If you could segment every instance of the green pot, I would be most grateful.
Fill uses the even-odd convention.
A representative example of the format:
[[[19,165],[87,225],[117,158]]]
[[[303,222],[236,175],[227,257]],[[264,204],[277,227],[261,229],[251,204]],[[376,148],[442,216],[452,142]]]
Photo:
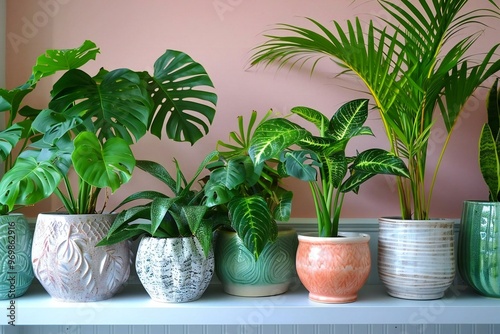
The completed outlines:
[[[256,262],[251,252],[244,245],[242,241],[234,231],[218,230],[215,248],[215,271],[226,293],[239,296],[254,297],[278,295],[286,292],[296,276],[295,262],[298,240],[296,231],[292,229],[280,229],[276,241],[266,246]]]
[[[10,214],[8,215],[0,215],[0,255],[2,268],[0,271],[0,299],[11,299],[22,296],[30,286],[34,276],[31,260],[31,255],[33,235],[23,214]]]
[[[465,201],[463,207],[459,238],[458,243],[458,266],[459,272],[464,281],[468,284],[478,293],[485,296],[500,298],[500,202]]]

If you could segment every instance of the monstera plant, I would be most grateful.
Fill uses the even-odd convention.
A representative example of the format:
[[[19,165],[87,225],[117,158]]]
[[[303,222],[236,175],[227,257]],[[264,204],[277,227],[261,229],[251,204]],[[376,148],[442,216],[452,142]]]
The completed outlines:
[[[81,69],[88,61],[93,60],[100,51],[92,41],[85,41],[80,47],[72,49],[49,50],[38,58],[28,82],[8,93],[15,98],[9,108],[14,109],[21,105],[23,97],[37,88],[39,81],[56,73],[62,72],[52,87],[47,107],[41,110],[24,106],[19,110],[19,114],[31,120],[31,140],[20,153],[11,169],[5,174],[0,183],[0,202],[11,209],[16,206],[31,205],[55,193],[68,213],[40,213],[37,218],[32,250],[32,265],[36,277],[51,296],[59,300],[76,302],[95,301],[109,298],[121,289],[130,272],[130,247],[127,241],[103,247],[94,247],[105,236],[116,217],[116,213],[102,214],[106,203],[98,210],[98,200],[103,190],[114,192],[131,178],[136,162],[131,146],[148,132],[160,138],[165,132],[170,140],[194,143],[206,133],[215,113],[216,95],[212,90],[213,85],[204,68],[183,52],[168,50],[155,61],[153,73],[132,71],[126,68],[109,70],[102,68],[93,75]]]
[[[31,78],[23,85],[1,95],[9,97],[10,104],[2,103],[15,114],[26,95],[35,89],[39,81],[58,72],[63,72],[52,88],[47,108],[39,110],[25,106],[19,110],[19,114],[32,121],[31,131],[37,135],[19,156],[12,168],[5,174],[0,184],[0,202],[11,209],[18,205],[31,205],[54,193],[58,196],[69,213],[97,213],[96,205],[101,189],[109,188],[113,192],[130,179],[135,165],[135,159],[130,146],[149,131],[160,139],[165,132],[171,140],[194,143],[206,133],[215,113],[216,95],[212,90],[213,85],[204,68],[183,52],[168,50],[158,58],[154,65],[154,73],[138,72],[123,68],[111,70],[102,69],[92,76],[79,68],[94,59],[100,51],[92,41],[85,41],[79,48],[49,51],[37,58]],[[72,167],[76,173],[77,182],[73,182],[69,171]]]

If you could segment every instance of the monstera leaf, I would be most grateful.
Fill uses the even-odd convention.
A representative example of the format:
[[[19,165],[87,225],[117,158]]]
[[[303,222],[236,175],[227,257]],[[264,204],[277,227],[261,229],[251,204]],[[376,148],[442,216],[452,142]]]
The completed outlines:
[[[52,194],[60,182],[62,176],[57,168],[47,161],[39,162],[32,157],[20,158],[16,160],[15,168],[11,169],[4,175],[0,184],[0,202],[8,206],[11,212],[15,205],[32,205]]]
[[[96,135],[91,132],[82,132],[75,138],[74,143],[75,148],[72,155],[72,160],[76,173],[86,182],[95,187],[102,188],[109,187],[113,192],[123,184],[130,180],[135,164],[135,159],[129,146],[125,140],[117,137],[109,139],[101,145]]]
[[[155,104],[158,108],[151,123],[150,132],[161,138],[164,126],[168,137],[176,141],[187,141],[193,144],[208,132],[208,125],[212,123],[215,114],[216,94],[209,90],[214,85],[202,65],[196,62],[190,56],[178,51],[168,50],[154,63],[154,74],[150,81],[148,88]]]
[[[19,112],[20,105],[25,96],[31,92],[33,88],[26,84],[18,87],[12,90],[0,89],[0,112],[6,111],[10,112],[9,117],[9,123],[11,124],[17,116],[18,110]]]
[[[13,148],[21,138],[24,128],[18,124],[15,124],[10,127],[0,132],[0,155],[1,161],[5,161],[10,154]]]
[[[32,83],[35,83],[43,77],[51,75],[58,71],[79,68],[89,61],[94,60],[99,52],[99,49],[92,41],[86,40],[80,47],[72,49],[52,50],[47,50],[46,53],[38,57],[36,64],[33,68],[33,72]]]
[[[75,69],[67,72],[55,83],[52,92],[53,98],[49,105],[51,109],[67,115],[66,117],[81,118],[87,130],[97,133],[100,140],[116,137],[123,138],[127,143],[132,144],[134,140],[140,139],[146,132],[148,122],[152,107],[151,102],[146,90],[141,83],[139,75],[132,71],[125,69],[120,69],[109,72],[101,71],[94,79],[81,70]]]

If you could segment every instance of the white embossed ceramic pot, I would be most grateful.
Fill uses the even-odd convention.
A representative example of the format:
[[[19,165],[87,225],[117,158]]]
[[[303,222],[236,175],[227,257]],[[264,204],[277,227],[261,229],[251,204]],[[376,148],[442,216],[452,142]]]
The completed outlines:
[[[455,276],[454,229],[454,221],[445,219],[427,220],[403,220],[395,218],[379,218],[378,265],[379,276],[386,288],[389,295],[399,298],[417,300],[439,299],[444,296],[444,292],[451,286]]]
[[[31,253],[33,234],[23,214],[9,214],[7,215],[0,215],[0,262],[1,266],[0,275],[0,299],[12,299],[22,296],[27,290],[31,284],[34,277],[31,261]]]
[[[217,276],[221,282],[225,292],[233,295],[249,297],[256,297],[278,295],[286,292],[296,277],[295,262],[298,240],[296,230],[289,228],[279,228],[277,240],[266,245],[256,261],[254,256],[245,246],[243,242],[235,232],[222,229],[217,232],[215,251],[215,268]]]
[[[130,269],[130,241],[125,241],[109,246],[95,246],[99,241],[105,237],[116,216],[112,214],[103,214],[71,215],[59,213],[38,214],[35,228],[32,252],[32,261],[35,275],[47,292],[55,299],[68,302],[87,302],[103,300],[111,297],[121,289],[129,277]]]
[[[301,282],[309,292],[309,299],[317,302],[328,303],[347,303],[356,301],[358,292],[367,281],[371,267],[371,260],[369,244],[370,236],[364,233],[340,232],[338,237],[318,237],[314,235],[298,235],[299,243],[296,262],[297,272]]]
[[[200,298],[207,288],[213,276],[214,270],[214,256],[212,248],[206,257],[199,241],[195,237],[163,238],[143,237],[140,242],[136,257],[136,270],[140,281],[147,292],[153,300],[161,302],[189,302]]]

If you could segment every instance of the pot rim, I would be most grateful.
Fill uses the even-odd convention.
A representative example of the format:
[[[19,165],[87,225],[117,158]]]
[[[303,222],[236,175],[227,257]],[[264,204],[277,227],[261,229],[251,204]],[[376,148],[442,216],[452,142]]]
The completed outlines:
[[[366,233],[356,232],[346,232],[340,231],[337,237],[319,237],[316,232],[302,233],[298,234],[299,241],[303,241],[321,243],[327,242],[330,243],[365,243],[370,241],[370,235]]]
[[[159,240],[176,239],[197,239],[194,235],[188,236],[169,237],[154,237],[150,235],[145,234],[139,239],[152,239]]]
[[[424,220],[412,219],[403,219],[399,216],[384,216],[386,217],[382,217],[378,218],[379,223],[383,222],[392,223],[411,224],[416,223],[420,224],[431,223],[447,223],[451,222],[454,223],[456,219],[446,218],[432,218]]]
[[[6,214],[1,214],[0,217],[16,216],[26,216],[22,213],[18,212],[10,212]]]
[[[67,212],[42,212],[37,214],[37,215],[50,216],[52,215],[53,216],[101,216],[110,215],[115,216],[119,214],[117,213],[112,213],[108,212],[102,213],[82,214],[71,214]]]
[[[499,205],[500,203],[500,202],[496,201],[492,202],[493,201],[481,200],[464,200],[464,204],[467,203],[476,204],[485,205],[483,206],[488,206]]]

